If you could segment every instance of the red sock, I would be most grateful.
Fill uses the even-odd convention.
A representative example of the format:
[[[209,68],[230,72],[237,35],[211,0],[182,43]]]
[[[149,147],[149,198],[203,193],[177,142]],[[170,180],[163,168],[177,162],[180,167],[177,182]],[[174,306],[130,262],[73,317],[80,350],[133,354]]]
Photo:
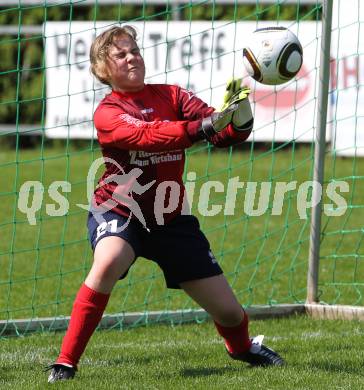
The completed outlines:
[[[75,299],[68,329],[62,343],[61,350],[56,362],[59,363],[66,363],[76,367],[81,356],[84,351],[89,340],[101,319],[104,311],[109,299],[110,294],[105,294],[95,291],[83,284],[80,289]]]
[[[229,327],[223,326],[215,322],[215,325],[217,329],[219,334],[224,338],[226,346],[229,352],[233,354],[237,354],[245,352],[251,347],[251,341],[249,337],[248,324],[248,316],[244,311],[244,317],[242,322],[238,325],[233,327]]]

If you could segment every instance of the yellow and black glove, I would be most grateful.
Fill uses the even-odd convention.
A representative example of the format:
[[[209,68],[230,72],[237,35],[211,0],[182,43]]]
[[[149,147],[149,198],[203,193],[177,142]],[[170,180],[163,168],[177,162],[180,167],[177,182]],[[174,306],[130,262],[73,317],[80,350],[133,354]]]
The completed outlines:
[[[241,87],[241,79],[231,79],[227,84],[226,91],[224,97],[224,102],[220,112],[215,112],[209,117],[203,119],[199,132],[202,134],[201,138],[209,139],[222,130],[231,123],[235,131],[244,131],[251,130],[253,125],[253,117],[248,97],[250,93],[250,89],[245,86]]]
[[[249,131],[252,129],[254,121],[250,103],[248,98],[251,91],[248,87],[244,86],[234,94],[236,95],[231,96],[229,105],[235,104],[239,105],[232,115],[232,124],[235,131]]]
[[[221,108],[221,111],[225,110],[229,105],[238,103],[239,107],[235,111],[232,117],[232,123],[235,131],[242,131],[251,130],[253,126],[254,121],[250,104],[248,97],[251,91],[247,86],[242,85],[242,78],[231,78],[227,83],[223,100],[223,104]]]
[[[232,96],[234,96],[237,92],[241,90],[242,86],[241,84],[242,82],[242,78],[233,78],[229,79],[226,85],[225,93],[223,99],[223,104],[221,108],[220,107],[220,111],[223,111],[227,107],[231,100]]]

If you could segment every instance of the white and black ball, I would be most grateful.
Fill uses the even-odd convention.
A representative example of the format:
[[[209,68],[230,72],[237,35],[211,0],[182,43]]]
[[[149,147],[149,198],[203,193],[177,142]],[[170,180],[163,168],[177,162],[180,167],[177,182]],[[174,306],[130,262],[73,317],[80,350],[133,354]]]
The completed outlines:
[[[295,34],[285,27],[266,27],[255,30],[243,50],[243,61],[248,74],[260,83],[271,85],[277,85],[282,84],[292,79],[299,71],[302,65],[303,59],[303,52],[301,44]]]

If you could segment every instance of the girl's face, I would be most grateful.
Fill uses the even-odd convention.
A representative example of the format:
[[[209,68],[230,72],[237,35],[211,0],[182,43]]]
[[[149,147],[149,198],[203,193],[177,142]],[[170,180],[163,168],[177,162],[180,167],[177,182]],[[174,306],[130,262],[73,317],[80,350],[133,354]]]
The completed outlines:
[[[139,48],[134,40],[129,35],[122,35],[115,38],[112,46],[110,47],[106,63],[106,67],[108,75],[108,80],[114,91],[127,92],[136,92],[144,88],[145,66],[144,61],[140,53]]]

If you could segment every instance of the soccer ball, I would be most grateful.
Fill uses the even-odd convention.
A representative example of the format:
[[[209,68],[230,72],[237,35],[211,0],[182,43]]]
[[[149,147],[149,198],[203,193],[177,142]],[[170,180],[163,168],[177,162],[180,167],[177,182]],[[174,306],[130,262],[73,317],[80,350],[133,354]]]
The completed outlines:
[[[296,35],[286,28],[282,27],[267,27],[258,29],[254,31],[247,46],[243,50],[243,61],[248,74],[260,83],[271,85],[276,85],[284,83],[292,79],[299,71],[301,67],[303,59],[303,52],[302,47]]]

